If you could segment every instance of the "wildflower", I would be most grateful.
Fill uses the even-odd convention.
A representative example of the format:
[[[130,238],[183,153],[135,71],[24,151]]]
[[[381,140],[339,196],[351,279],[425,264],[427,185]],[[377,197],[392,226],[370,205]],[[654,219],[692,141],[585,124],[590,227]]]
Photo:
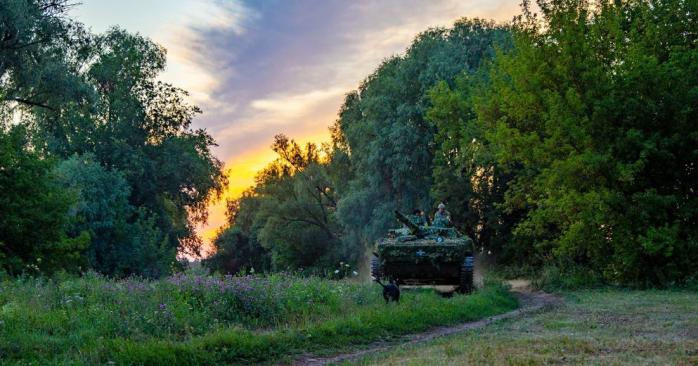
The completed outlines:
[[[166,309],[166,305],[164,304],[160,304],[159,306],[160,310],[164,310]]]

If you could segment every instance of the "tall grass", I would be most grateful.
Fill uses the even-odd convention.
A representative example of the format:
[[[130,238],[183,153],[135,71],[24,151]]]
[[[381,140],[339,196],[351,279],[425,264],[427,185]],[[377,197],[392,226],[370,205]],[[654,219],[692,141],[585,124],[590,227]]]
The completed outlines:
[[[299,277],[283,274],[265,276],[219,277],[179,274],[157,281],[133,278],[115,281],[91,273],[81,277],[56,280],[41,278],[6,279],[0,283],[0,363],[77,364],[212,364],[227,362],[264,362],[304,352],[326,352],[353,345],[426,329],[432,326],[477,319],[516,308],[516,302],[502,286],[490,285],[472,295],[445,299],[430,291],[405,291],[400,305],[384,304],[378,285],[348,281],[334,281],[313,277]]]

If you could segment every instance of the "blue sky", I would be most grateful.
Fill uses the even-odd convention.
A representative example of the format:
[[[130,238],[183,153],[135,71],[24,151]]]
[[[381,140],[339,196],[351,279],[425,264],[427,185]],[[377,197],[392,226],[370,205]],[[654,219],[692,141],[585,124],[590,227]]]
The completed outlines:
[[[231,185],[230,198],[252,183],[254,173],[274,157],[268,148],[274,135],[280,132],[301,141],[320,141],[328,138],[327,127],[332,124],[345,94],[354,88],[386,58],[403,52],[418,33],[430,27],[449,26],[460,17],[479,17],[508,22],[517,13],[519,0],[382,0],[378,1],[298,0],[239,1],[235,0],[82,0],[82,4],[72,10],[72,15],[96,32],[101,32],[114,25],[148,36],[168,49],[168,69],[161,78],[191,92],[192,101],[202,107],[204,114],[195,120],[195,127],[205,127],[221,145],[214,151],[230,170]],[[209,225],[204,229],[210,232],[224,222],[223,205],[213,205]]]

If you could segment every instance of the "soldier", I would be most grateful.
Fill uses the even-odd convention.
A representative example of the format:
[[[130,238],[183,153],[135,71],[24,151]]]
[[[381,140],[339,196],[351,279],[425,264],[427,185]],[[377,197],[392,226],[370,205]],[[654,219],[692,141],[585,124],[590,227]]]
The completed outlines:
[[[419,209],[415,208],[413,211],[412,218],[411,216],[411,221],[417,225],[422,226],[426,225],[427,223],[425,219],[423,211]]]
[[[446,207],[444,203],[439,203],[437,212],[434,214],[434,218],[433,222],[434,226],[439,226],[443,227],[450,226],[452,222],[451,221],[451,217],[449,212],[445,209]]]

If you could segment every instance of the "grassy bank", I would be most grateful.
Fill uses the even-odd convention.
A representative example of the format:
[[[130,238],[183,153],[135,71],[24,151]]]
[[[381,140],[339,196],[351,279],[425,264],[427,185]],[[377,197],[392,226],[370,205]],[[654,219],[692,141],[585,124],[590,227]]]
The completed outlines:
[[[455,296],[447,300],[431,291],[405,291],[400,305],[384,304],[376,284],[297,277],[288,275],[229,277],[220,278],[182,274],[158,281],[134,279],[114,281],[93,274],[82,277],[54,280],[29,278],[0,281],[0,363],[21,364],[146,364],[154,365],[244,363],[274,361],[307,352],[323,353],[446,324],[477,319],[516,308],[517,303],[502,286],[491,285],[470,296]]]
[[[668,365],[697,365],[698,359],[698,293],[687,291],[663,291],[589,290],[569,292],[564,295],[566,304],[552,311],[493,325],[484,329],[401,349],[378,356],[371,356],[355,363],[364,365],[421,365],[488,364],[518,365],[561,364]]]

